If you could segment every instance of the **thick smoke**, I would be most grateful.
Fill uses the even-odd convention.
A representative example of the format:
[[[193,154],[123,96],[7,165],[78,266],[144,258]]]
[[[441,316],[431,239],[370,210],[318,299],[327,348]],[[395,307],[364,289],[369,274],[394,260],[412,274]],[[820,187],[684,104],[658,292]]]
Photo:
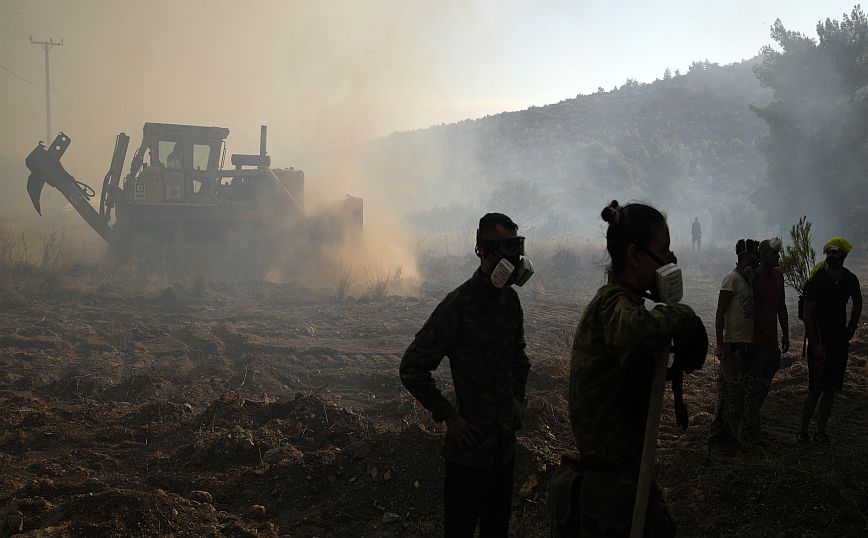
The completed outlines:
[[[433,121],[425,107],[442,92],[438,41],[448,20],[473,18],[472,12],[460,3],[427,7],[409,3],[379,2],[349,3],[340,8],[301,3],[263,2],[255,5],[202,2],[155,2],[144,11],[113,3],[93,2],[76,10],[65,10],[49,4],[34,4],[23,10],[8,8],[10,17],[25,23],[8,28],[2,42],[31,55],[10,67],[33,79],[31,85],[5,77],[1,81],[4,96],[20,105],[3,110],[6,126],[0,136],[0,153],[22,158],[44,137],[42,74],[38,50],[25,47],[31,26],[65,39],[65,45],[52,50],[53,131],[64,131],[74,140],[62,162],[76,178],[98,188],[109,162],[115,134],[122,131],[132,135],[130,157],[140,138],[141,126],[148,121],[230,127],[229,153],[256,153],[260,123],[269,125],[269,152],[275,167],[291,166],[307,170],[307,206],[313,216],[351,194],[366,199],[365,236],[350,242],[344,255],[358,267],[401,267],[405,277],[416,273],[405,252],[412,251],[412,240],[403,238],[398,190],[366,179],[350,151],[363,141],[402,128]],[[13,206],[26,214],[32,211],[23,189],[27,171],[18,163],[10,164],[3,160],[4,184],[20,186]],[[278,267],[268,273],[283,278],[294,271]],[[412,176],[403,183],[404,193],[413,192]],[[310,156],[329,153],[324,166]]]

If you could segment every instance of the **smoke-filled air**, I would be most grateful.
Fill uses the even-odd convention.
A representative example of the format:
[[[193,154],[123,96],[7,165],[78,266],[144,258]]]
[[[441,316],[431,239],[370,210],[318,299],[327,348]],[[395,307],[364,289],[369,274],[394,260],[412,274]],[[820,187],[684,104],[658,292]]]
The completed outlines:
[[[0,536],[474,536],[664,536],[867,536],[868,332],[862,319],[861,279],[868,278],[868,23],[863,7],[847,1],[628,2],[479,0],[330,2],[210,0],[133,2],[0,0]]]

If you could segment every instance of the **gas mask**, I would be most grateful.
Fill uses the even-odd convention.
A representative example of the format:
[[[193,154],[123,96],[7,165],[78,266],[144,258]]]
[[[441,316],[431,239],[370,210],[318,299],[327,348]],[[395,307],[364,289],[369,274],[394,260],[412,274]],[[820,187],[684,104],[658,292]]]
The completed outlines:
[[[834,269],[838,269],[843,267],[844,258],[839,256],[826,256],[826,262],[827,266]]]
[[[507,258],[502,258],[498,264],[493,270],[490,278],[493,285],[498,288],[502,288],[506,286],[514,284],[521,287],[530,279],[534,272],[532,265],[527,258],[522,257],[515,263]]]
[[[650,292],[650,299],[659,303],[672,304],[679,303],[683,296],[683,285],[681,268],[677,266],[677,259],[674,253],[670,253],[666,260],[661,259],[648,249],[643,249],[659,266],[655,272],[655,278],[653,286]]]
[[[511,238],[499,240],[477,240],[478,245],[482,245],[501,258],[491,273],[490,279],[493,286],[501,288],[511,285],[523,286],[530,278],[534,272],[531,262],[524,255],[524,237],[517,236]]]

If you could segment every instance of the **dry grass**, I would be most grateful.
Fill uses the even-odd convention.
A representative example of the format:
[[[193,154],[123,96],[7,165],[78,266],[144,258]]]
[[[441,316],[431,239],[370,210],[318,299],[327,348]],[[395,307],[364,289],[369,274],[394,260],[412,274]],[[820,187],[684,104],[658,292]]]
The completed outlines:
[[[15,232],[5,228],[0,228],[0,269],[37,269],[26,272],[39,280],[37,287],[49,287],[57,285],[59,281],[75,264],[75,258],[69,246],[70,238],[62,231],[54,227],[38,235],[37,247],[33,253],[29,243],[27,229]]]
[[[49,277],[56,277],[61,275],[67,271],[72,265],[72,257],[69,251],[66,247],[66,236],[64,232],[54,228],[49,232],[41,234],[41,244],[39,266]]]
[[[356,277],[356,271],[353,263],[351,262],[347,263],[341,258],[338,263],[336,280],[334,286],[334,294],[336,299],[340,301],[345,300],[349,295],[349,293],[354,284]]]
[[[138,254],[128,258],[110,256],[99,266],[97,274],[100,290],[107,293],[114,293],[139,295],[147,297],[165,297],[174,293],[174,287],[170,285],[169,270],[165,260],[152,258],[144,254]],[[176,284],[178,289],[197,297],[204,297],[207,293],[207,280],[204,273],[190,273]]]
[[[17,288],[10,284],[4,282],[0,282],[0,307],[7,308],[26,306],[28,303],[24,296]]]
[[[113,291],[120,286],[128,286],[135,280],[136,276],[135,268],[131,262],[120,261],[116,257],[112,256],[106,259],[97,269],[96,274],[96,279],[99,283],[100,292],[109,292]]]
[[[120,353],[126,353],[131,349],[132,337],[132,329],[128,325],[123,327],[115,328],[111,331],[110,336],[111,343]]]
[[[365,294],[370,300],[381,301],[387,297],[390,285],[395,280],[400,278],[400,267],[397,271],[393,271],[392,267],[385,269],[380,266],[370,266],[366,269],[367,285]]]
[[[207,278],[206,273],[202,270],[196,269],[192,269],[181,282],[176,283],[174,286],[185,293],[189,293],[193,297],[202,298],[207,295]]]
[[[0,229],[0,265],[6,266],[12,264],[14,259],[17,248],[17,239],[10,233]]]
[[[145,277],[142,289],[143,294],[147,296],[153,296],[164,295],[164,291],[168,288],[168,279],[165,273],[158,271],[149,272]]]
[[[28,246],[26,237],[23,231],[17,234],[4,229],[0,229],[0,267],[8,267],[29,264],[29,259]]]

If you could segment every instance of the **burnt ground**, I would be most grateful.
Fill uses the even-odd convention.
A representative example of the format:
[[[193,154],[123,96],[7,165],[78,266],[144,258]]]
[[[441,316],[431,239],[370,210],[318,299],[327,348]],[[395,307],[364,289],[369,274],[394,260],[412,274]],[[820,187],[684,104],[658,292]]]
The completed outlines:
[[[381,300],[335,299],[326,294],[282,284],[256,282],[138,287],[80,267],[59,278],[31,268],[3,269],[0,313],[0,535],[45,536],[195,535],[234,536],[441,536],[442,431],[401,387],[397,372],[400,356],[446,289],[443,285],[424,288],[413,297],[390,296]],[[682,435],[667,404],[662,420],[657,475],[683,536],[868,536],[868,428],[865,417],[868,412],[868,331],[862,327],[852,348],[847,391],[836,403],[831,426],[832,446],[798,446],[794,439],[807,376],[801,352],[801,326],[793,319],[792,344],[763,411],[765,446],[730,457],[710,454],[704,443],[714,406],[715,358],[684,382],[692,427]],[[548,537],[547,486],[561,454],[573,448],[566,415],[569,345],[581,311],[601,280],[597,277],[558,291],[555,285],[522,290],[531,363],[527,428],[520,434],[512,531],[515,536]],[[719,270],[688,265],[687,297],[711,328]],[[442,387],[449,388],[447,361],[437,373]]]

